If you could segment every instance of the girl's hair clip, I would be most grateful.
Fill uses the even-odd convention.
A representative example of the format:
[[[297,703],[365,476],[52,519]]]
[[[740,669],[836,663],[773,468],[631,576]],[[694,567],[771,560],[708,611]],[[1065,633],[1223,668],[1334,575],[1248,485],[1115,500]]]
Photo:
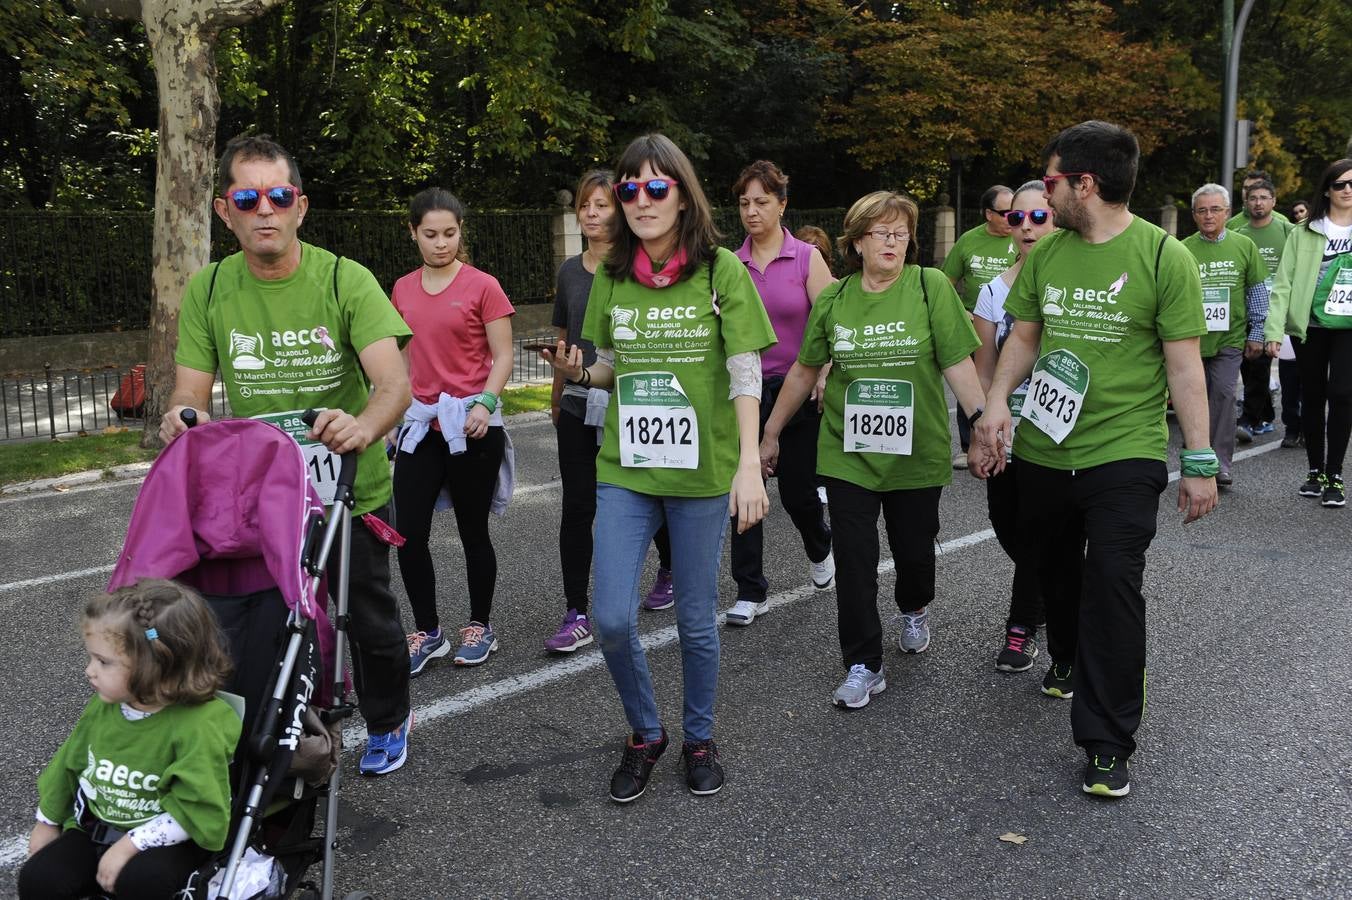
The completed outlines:
[[[155,641],[159,637],[157,629],[153,628],[145,628],[145,637],[150,641]]]

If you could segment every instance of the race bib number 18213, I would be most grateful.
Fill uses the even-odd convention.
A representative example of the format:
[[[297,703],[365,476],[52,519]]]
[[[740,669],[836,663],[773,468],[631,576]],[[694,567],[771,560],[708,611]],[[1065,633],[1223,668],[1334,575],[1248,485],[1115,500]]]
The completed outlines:
[[[1022,408],[1022,418],[1049,436],[1058,446],[1073,429],[1082,409],[1089,382],[1089,369],[1071,351],[1060,349],[1047,354],[1038,360],[1031,374],[1029,386]]]

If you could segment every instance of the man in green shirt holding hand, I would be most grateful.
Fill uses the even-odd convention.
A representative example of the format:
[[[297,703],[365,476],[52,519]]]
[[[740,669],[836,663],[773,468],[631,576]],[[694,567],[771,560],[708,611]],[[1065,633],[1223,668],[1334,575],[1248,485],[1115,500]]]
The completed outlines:
[[[1011,227],[1004,217],[1011,207],[1014,194],[1009,187],[997,184],[987,189],[980,198],[984,222],[962,233],[943,261],[941,269],[959,291],[964,306],[969,314],[973,312],[981,288],[1014,264],[1018,256],[1011,238]],[[961,452],[953,459],[953,468],[966,469],[971,434],[965,416],[959,415],[957,419]]]
[[[1263,330],[1268,306],[1267,269],[1254,242],[1242,234],[1226,229],[1224,222],[1230,207],[1229,191],[1219,184],[1205,184],[1193,193],[1192,212],[1199,230],[1182,242],[1196,260],[1202,284],[1202,302],[1207,328],[1200,350],[1206,375],[1211,441],[1219,460],[1218,486],[1232,485],[1231,465],[1236,437],[1236,385],[1242,359],[1267,358],[1264,353]]]
[[[1188,523],[1207,515],[1216,505],[1217,456],[1207,445],[1208,413],[1199,339],[1206,333],[1197,265],[1180,243],[1127,208],[1139,161],[1138,143],[1129,130],[1092,120],[1063,130],[1044,149],[1046,197],[1060,229],[1043,238],[1028,254],[1004,307],[1015,320],[999,359],[973,446],[973,469],[980,478],[1003,470],[1013,425],[1006,398],[1028,378],[1030,382],[1013,442],[1022,540],[1017,562],[1037,569],[1046,599],[1048,649],[1053,661],[1041,688],[1049,696],[1070,699],[1073,737],[1087,755],[1082,790],[1102,797],[1121,797],[1129,791],[1128,762],[1143,712],[1146,653],[1145,606],[1142,590],[1145,554],[1155,536],[1159,497],[1168,482],[1165,396],[1171,396],[1184,437],[1178,507]]]

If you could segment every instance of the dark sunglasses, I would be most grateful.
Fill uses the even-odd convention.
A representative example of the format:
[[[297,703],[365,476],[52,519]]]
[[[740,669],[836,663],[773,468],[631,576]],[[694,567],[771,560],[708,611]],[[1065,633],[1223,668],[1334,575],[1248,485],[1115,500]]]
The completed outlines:
[[[240,212],[250,212],[257,208],[261,196],[265,196],[271,206],[280,209],[289,209],[295,202],[300,193],[298,188],[290,185],[279,185],[260,191],[256,189],[242,189],[230,192],[227,197]]]
[[[1083,172],[1066,172],[1053,175],[1047,175],[1041,178],[1046,193],[1049,194],[1053,193],[1057,180],[1064,179],[1078,178],[1087,175],[1094,178],[1093,173]]]
[[[614,192],[621,203],[627,204],[636,201],[641,188],[654,201],[662,201],[668,196],[672,186],[680,183],[676,179],[664,178],[655,178],[645,182],[627,181],[619,182],[614,185]]]
[[[1346,179],[1344,180],[1339,180],[1331,182],[1330,186],[1330,190],[1335,191],[1340,191],[1352,187],[1352,179]]]
[[[1023,223],[1026,215],[1033,225],[1040,226],[1045,224],[1049,221],[1051,214],[1048,209],[1035,209],[1030,211],[1014,210],[1007,211],[1002,214],[1010,227],[1020,227]]]

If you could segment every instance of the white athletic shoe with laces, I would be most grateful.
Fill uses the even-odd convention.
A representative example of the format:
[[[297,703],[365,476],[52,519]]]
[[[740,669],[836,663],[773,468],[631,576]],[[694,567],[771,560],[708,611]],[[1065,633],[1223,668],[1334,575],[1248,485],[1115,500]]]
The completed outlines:
[[[827,556],[820,562],[810,562],[810,576],[815,589],[821,591],[827,590],[833,585],[835,572],[835,565],[832,552],[828,552]]]

